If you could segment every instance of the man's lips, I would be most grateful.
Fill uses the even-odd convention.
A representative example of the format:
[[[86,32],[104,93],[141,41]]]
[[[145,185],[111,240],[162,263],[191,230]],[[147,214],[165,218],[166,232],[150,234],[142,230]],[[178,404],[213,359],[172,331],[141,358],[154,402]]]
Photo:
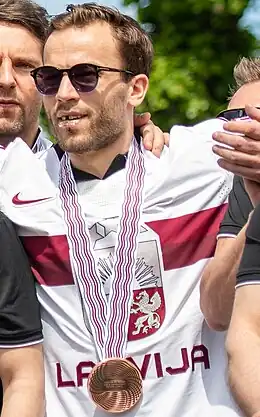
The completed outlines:
[[[80,113],[73,112],[67,113],[61,113],[63,112],[59,113],[58,112],[57,117],[58,121],[64,121],[77,120],[82,118],[86,116],[85,115]]]
[[[18,102],[14,100],[4,99],[0,99],[0,106],[16,106],[20,104]]]
[[[72,128],[78,126],[79,123],[86,117],[84,116],[79,117],[81,118],[67,119],[58,119],[57,126],[60,128]]]
[[[58,127],[61,128],[72,128],[77,126],[81,121],[87,117],[87,115],[82,113],[77,112],[75,111],[67,112],[63,111],[65,112],[58,112],[56,116],[56,122]]]

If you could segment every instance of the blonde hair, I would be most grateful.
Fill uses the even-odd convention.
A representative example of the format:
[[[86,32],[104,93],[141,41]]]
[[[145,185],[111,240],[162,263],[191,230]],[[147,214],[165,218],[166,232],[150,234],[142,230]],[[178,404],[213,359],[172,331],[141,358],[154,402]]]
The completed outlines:
[[[242,57],[239,62],[235,66],[233,71],[233,75],[235,83],[230,89],[230,93],[231,97],[234,95],[236,91],[244,85],[251,82],[260,81],[260,58],[256,57],[246,58],[247,57]]]

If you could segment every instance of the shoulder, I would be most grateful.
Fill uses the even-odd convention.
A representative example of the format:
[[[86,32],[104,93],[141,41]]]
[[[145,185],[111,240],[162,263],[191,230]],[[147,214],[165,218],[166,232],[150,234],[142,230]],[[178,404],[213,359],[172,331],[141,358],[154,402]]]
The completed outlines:
[[[14,225],[12,222],[6,215],[3,211],[0,211],[0,247],[2,244],[5,249],[7,245],[7,244],[11,243],[12,244],[16,239],[18,240],[15,229]],[[2,263],[7,261],[6,260],[2,258]]]
[[[212,119],[197,124],[192,126],[186,126],[176,125],[171,128],[170,133],[170,142],[169,147],[170,153],[174,156],[179,154],[188,157],[192,159],[200,159],[204,158],[204,164],[208,161],[214,162],[215,166],[218,159],[211,149],[214,144],[214,140],[212,136],[214,132],[223,130],[223,120],[217,119]]]
[[[7,216],[6,216],[4,212],[0,211],[0,225],[5,224],[10,222],[10,221]]]
[[[224,121],[220,119],[211,119],[204,121],[194,125],[190,126],[175,125],[171,128],[170,133],[170,140],[175,138],[188,139],[186,140],[193,139],[200,140],[203,142],[208,141],[212,143],[213,141],[212,136],[214,132],[223,130]]]
[[[212,137],[213,133],[220,130],[223,130],[223,121],[219,119],[213,119],[191,126],[181,126],[179,125],[173,126],[170,132],[170,142],[169,151],[172,159],[176,160],[180,159],[185,166],[189,169],[192,167],[197,171],[205,174],[205,171],[210,172],[216,171],[222,176],[228,176],[232,177],[232,175],[220,168],[217,162],[219,158],[213,153],[212,148],[214,144],[214,140]]]
[[[62,157],[64,153],[57,145],[52,144],[50,148],[42,150],[42,151],[37,153],[37,158],[43,163],[48,174],[53,183],[57,185],[58,184],[59,176],[59,172],[60,162]]]
[[[243,180],[240,176],[235,176],[232,189],[229,195],[228,204],[228,208],[226,212],[223,220],[221,224],[218,237],[235,237],[241,230],[245,225],[248,219],[249,214],[253,210],[253,206],[245,189]]]
[[[159,191],[163,190],[166,199],[175,206],[175,211],[178,209],[180,213],[185,213],[193,208],[194,211],[199,211],[207,208],[220,206],[226,202],[230,191],[232,187],[233,175],[220,167],[216,157],[212,150],[213,143],[212,134],[223,127],[223,120],[213,119],[191,127],[181,126],[174,126],[171,130],[170,148],[165,147],[160,158],[156,160],[152,155],[148,156],[151,162],[148,172],[150,179],[150,187],[148,191],[152,197],[159,195]]]

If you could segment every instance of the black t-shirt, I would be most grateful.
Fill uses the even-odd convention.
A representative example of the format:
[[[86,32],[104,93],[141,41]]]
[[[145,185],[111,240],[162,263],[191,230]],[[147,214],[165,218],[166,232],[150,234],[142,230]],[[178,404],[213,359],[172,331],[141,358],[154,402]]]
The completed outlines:
[[[241,177],[235,176],[234,179],[233,187],[230,193],[228,203],[228,207],[224,218],[220,226],[219,232],[219,236],[237,235],[246,223],[249,215],[253,208],[252,204],[247,193],[245,189],[243,180]]]
[[[255,282],[256,283],[260,283],[260,204],[255,209],[253,213],[247,228],[246,235],[246,240],[244,249],[239,269],[237,276],[237,286],[244,285],[242,284]]]
[[[12,223],[4,214],[0,212],[0,252],[1,256],[0,265],[0,348],[4,348],[24,346],[36,343],[42,341],[42,329],[40,315],[40,311],[35,289],[35,283],[26,254],[18,237]]]

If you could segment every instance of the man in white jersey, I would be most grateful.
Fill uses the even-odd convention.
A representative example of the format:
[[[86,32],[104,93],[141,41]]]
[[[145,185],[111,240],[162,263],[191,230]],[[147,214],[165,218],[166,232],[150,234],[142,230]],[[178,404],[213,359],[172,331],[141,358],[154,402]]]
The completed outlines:
[[[42,64],[42,48],[47,34],[48,22],[46,10],[37,4],[27,0],[0,1],[0,144],[5,146],[19,135],[34,152],[44,151],[52,146],[52,142],[46,138],[42,130],[39,126],[39,117],[42,100],[41,96],[35,87],[30,71]],[[16,366],[18,361],[21,365],[17,376],[22,375],[27,365],[27,374],[29,380],[31,366],[34,372],[35,382],[33,387],[27,384],[31,391],[29,395],[35,398],[38,387],[37,374],[37,362],[33,360],[34,350],[38,352],[39,348],[32,349],[26,348],[17,350],[17,347],[28,346],[31,341],[35,344],[35,338],[40,338],[37,331],[34,338],[32,325],[37,326],[37,316],[30,321],[24,307],[21,311],[21,306],[24,306],[23,296],[18,290],[16,293],[17,280],[24,276],[27,281],[31,278],[23,272],[23,265],[17,265],[20,269],[20,275],[13,271],[8,271],[11,278],[7,275],[8,265],[15,261],[17,243],[13,238],[13,255],[8,251],[12,241],[7,232],[12,229],[8,224],[8,219],[4,219],[1,224],[1,238],[6,242],[2,250],[1,273],[1,319],[0,342],[0,376],[3,376],[6,387],[6,371],[11,372]],[[153,141],[153,152],[157,155],[164,141],[162,134],[152,123],[147,124],[149,117],[136,118],[136,124],[145,125],[142,130],[148,148],[152,148]],[[6,406],[3,410],[3,415],[14,411],[10,406],[9,398],[13,399],[12,388],[5,389],[7,399]],[[23,415],[23,406],[18,402],[17,391],[19,396],[20,384],[15,381],[15,385],[18,389],[14,392],[15,396],[16,409]],[[6,341],[11,321],[14,325],[13,332],[16,332],[16,336],[12,343]],[[8,309],[9,321],[5,321],[7,297],[12,293],[12,309]],[[29,301],[30,284],[23,283],[23,287]],[[19,331],[22,335],[18,337],[17,330],[16,316],[20,317]],[[27,397],[23,387],[21,396],[23,403],[27,401]],[[8,357],[7,347],[16,348],[15,352],[10,351],[11,361]],[[10,286],[6,285],[6,278],[10,278]],[[33,301],[30,301],[30,308],[33,312]],[[36,409],[32,408],[31,412],[35,417]],[[0,398],[0,410],[2,402],[2,392]],[[8,373],[9,382],[13,382]],[[5,254],[10,253],[10,258]],[[5,367],[1,366],[4,361]],[[12,231],[13,236],[16,231]]]
[[[87,4],[69,8],[66,14],[54,18],[44,52],[44,66],[32,72],[38,89],[44,96],[44,104],[60,146],[40,154],[38,160],[19,139],[1,153],[1,205],[17,225],[38,282],[38,296],[41,304],[45,340],[47,416],[104,416],[107,409],[114,410],[117,406],[123,410],[137,402],[126,416],[159,416],[162,412],[166,416],[238,416],[225,382],[225,354],[221,334],[213,337],[206,327],[199,306],[199,280],[202,270],[213,253],[218,225],[224,214],[227,197],[231,187],[232,176],[220,169],[212,152],[211,133],[222,128],[221,120],[212,120],[190,128],[176,126],[171,130],[172,141],[159,160],[143,150],[138,139],[133,139],[133,111],[142,101],[146,93],[153,52],[149,38],[135,21],[109,8]],[[95,365],[113,356],[117,358],[109,374]],[[124,368],[134,375],[135,391],[125,382]],[[124,401],[115,403],[102,399],[114,390]],[[210,353],[213,342],[218,354],[212,362]],[[11,180],[19,168],[19,181]],[[124,372],[112,380],[109,376],[119,372]],[[95,385],[96,370],[101,377]],[[143,397],[138,397],[142,385]],[[107,297],[109,302],[107,319]]]

